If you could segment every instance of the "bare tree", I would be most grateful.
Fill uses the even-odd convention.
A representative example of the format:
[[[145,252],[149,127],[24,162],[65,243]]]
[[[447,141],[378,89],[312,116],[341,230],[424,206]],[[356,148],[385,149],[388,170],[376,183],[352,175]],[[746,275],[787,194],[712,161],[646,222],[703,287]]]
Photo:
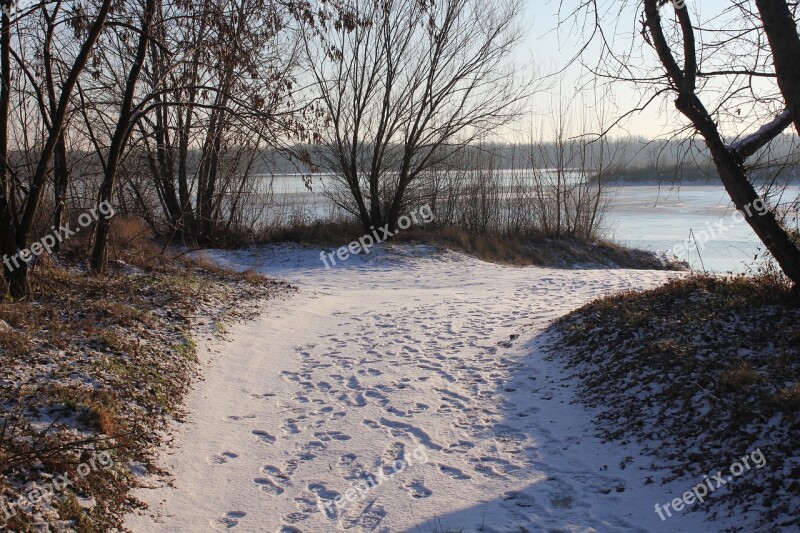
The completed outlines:
[[[143,118],[137,129],[137,142],[153,176],[153,185],[169,232],[196,242],[213,243],[217,231],[234,223],[244,205],[243,196],[258,197],[258,178],[254,170],[260,151],[267,147],[284,147],[290,138],[306,141],[302,105],[295,102],[297,54],[298,44],[289,24],[295,17],[287,5],[270,0],[194,0],[187,2],[163,3],[159,11],[142,84],[151,95],[142,110]],[[140,199],[147,194],[136,185],[131,184]]]
[[[623,141],[612,142],[607,136],[587,134],[583,132],[603,129],[606,122],[602,101],[595,97],[595,102],[585,101],[588,92],[579,99],[572,95],[568,98],[562,97],[552,106],[551,122],[541,135],[549,140],[531,144],[529,158],[530,176],[529,181],[534,197],[534,209],[542,234],[552,238],[568,237],[589,240],[597,237],[608,200],[608,183],[626,163],[627,143]],[[592,117],[589,109],[598,109],[598,117]]]
[[[800,37],[797,30],[797,13],[790,10],[788,3],[784,0],[756,0],[755,3],[761,16],[761,21],[770,46],[772,54],[777,81],[792,117],[796,129],[800,134]],[[798,4],[793,4],[796,11]]]
[[[72,97],[79,78],[87,64],[96,42],[103,31],[112,6],[112,0],[102,0],[91,10],[84,6],[74,6],[71,11],[61,15],[60,25],[70,24],[78,49],[77,55],[71,59],[66,68],[66,75],[60,84],[58,99],[51,116],[43,118],[45,132],[40,149],[36,151],[36,163],[32,174],[24,185],[11,166],[8,155],[9,107],[16,81],[11,77],[12,58],[21,57],[13,52],[11,35],[12,27],[10,2],[4,2],[2,12],[2,38],[0,42],[0,75],[3,88],[0,94],[0,157],[2,197],[0,201],[0,251],[12,257],[19,257],[20,252],[26,248],[33,229],[48,176],[51,162],[68,117]],[[18,297],[26,295],[28,268],[24,260],[10,266],[4,263],[4,275],[12,296]],[[15,13],[15,21],[38,14],[40,5]],[[48,105],[41,91],[36,91],[40,109],[46,109]],[[24,63],[17,65],[21,71],[25,71],[27,67]],[[25,43],[18,37],[17,44],[21,48]]]
[[[139,34],[134,56],[129,69],[114,131],[108,151],[104,161],[104,177],[99,189],[98,204],[110,204],[118,170],[126,147],[136,123],[141,118],[142,108],[134,105],[138,82],[146,57],[156,9],[158,4],[157,0],[145,0],[140,22],[136,27]],[[107,242],[111,220],[107,217],[99,217],[96,223],[91,261],[92,270],[97,273],[105,273],[107,260]]]
[[[763,12],[760,19],[747,1],[737,2],[712,18],[700,20],[688,3],[663,0],[643,0],[641,16],[641,36],[656,54],[659,67],[642,71],[632,64],[630,53],[621,53],[604,37],[602,13],[594,0],[583,4],[600,27],[593,35],[600,40],[601,57],[592,73],[615,81],[626,80],[647,91],[644,104],[635,110],[639,110],[662,96],[672,95],[676,109],[689,121],[691,131],[703,139],[722,183],[734,204],[789,278],[796,284],[800,284],[800,250],[780,221],[774,209],[766,213],[752,208],[764,201],[754,185],[748,160],[768,147],[797,119],[792,109],[800,109],[800,81],[799,72],[800,50],[796,22],[784,0],[755,2]],[[632,12],[631,4],[623,0],[619,12]],[[756,131],[748,135],[745,130],[748,125]]]
[[[512,120],[528,88],[509,64],[509,56],[520,36],[515,25],[520,6],[519,0],[444,0],[440,2],[420,2],[416,0],[353,0],[341,3],[322,23],[304,32],[308,68],[312,75],[326,121],[322,136],[321,166],[333,170],[341,187],[333,200],[360,220],[366,232],[381,226],[393,230],[409,199],[409,193],[420,176],[489,131]]]

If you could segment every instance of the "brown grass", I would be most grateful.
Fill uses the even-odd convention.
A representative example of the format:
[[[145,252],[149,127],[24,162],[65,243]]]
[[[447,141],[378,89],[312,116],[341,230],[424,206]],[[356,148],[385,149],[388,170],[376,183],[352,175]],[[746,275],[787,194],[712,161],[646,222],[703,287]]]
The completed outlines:
[[[400,232],[391,239],[391,243],[421,244],[437,246],[471,255],[485,261],[508,265],[527,266],[533,265],[555,267],[569,267],[577,263],[633,268],[664,269],[651,253],[628,249],[606,241],[590,242],[573,239],[549,239],[538,233],[510,234],[487,232],[470,232],[455,226],[432,226],[413,228]],[[299,224],[277,230],[262,237],[260,243],[293,242],[308,245],[340,248],[361,237],[364,231],[360,224],[349,222]],[[676,265],[667,265],[667,268],[678,269]]]
[[[289,226],[272,230],[261,237],[260,242],[267,243],[294,242],[303,244],[327,246],[340,246],[359,238],[365,231],[359,223],[340,221],[338,222],[318,222],[310,224],[303,224],[299,223]]]
[[[722,391],[728,392],[747,389],[764,382],[766,378],[749,364],[744,361],[735,367],[722,373],[718,380],[718,388]]]
[[[208,257],[204,251],[198,251],[190,255],[182,255],[180,258],[181,263],[196,268],[219,275],[231,274],[231,271],[222,267]]]
[[[776,395],[776,399],[779,404],[784,410],[795,413],[800,411],[800,381],[790,387],[784,388]]]
[[[27,334],[15,329],[4,331],[0,331],[0,349],[4,350],[10,357],[19,358],[26,356],[32,350],[32,343],[31,339]]]
[[[150,227],[142,219],[132,216],[121,216],[114,219],[110,227],[109,242],[109,258],[138,266],[150,266],[162,256],[162,247],[157,245]]]
[[[128,215],[115,217],[110,225],[108,247],[108,262],[112,266],[118,261],[144,268],[152,268],[164,261],[162,247],[158,245],[149,226],[140,218]],[[61,253],[69,262],[83,261],[90,256],[94,226],[84,230],[64,242]],[[73,221],[72,228],[76,227],[77,223]]]
[[[543,239],[535,235],[517,236],[509,236],[498,234],[479,234],[471,233],[455,227],[442,227],[444,228],[416,229],[399,233],[393,242],[402,243],[421,243],[435,245],[472,255],[485,261],[503,264],[525,266],[546,264],[547,260],[540,251],[531,246],[531,244],[542,243]]]

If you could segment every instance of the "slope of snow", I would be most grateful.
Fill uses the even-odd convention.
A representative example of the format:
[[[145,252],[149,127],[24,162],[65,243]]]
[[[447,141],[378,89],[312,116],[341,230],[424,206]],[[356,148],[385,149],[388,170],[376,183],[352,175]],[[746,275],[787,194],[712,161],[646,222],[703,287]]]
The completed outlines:
[[[188,423],[177,425],[172,447],[165,451],[161,463],[173,476],[170,486],[154,477],[135,495],[150,505],[150,511],[128,515],[126,525],[135,531],[359,532],[510,531],[706,531],[702,513],[681,513],[663,522],[653,509],[692,489],[684,483],[663,486],[645,481],[658,474],[647,470],[636,446],[602,443],[595,438],[590,415],[573,402],[573,385],[556,363],[545,361],[541,348],[549,342],[544,330],[552,320],[605,293],[661,285],[672,273],[618,270],[557,270],[492,265],[457,254],[416,246],[381,249],[326,270],[319,258],[320,250],[290,245],[211,254],[216,261],[243,269],[252,268],[300,286],[297,296],[267,302],[260,319],[231,328],[230,341],[200,347],[205,376],[188,398]]]

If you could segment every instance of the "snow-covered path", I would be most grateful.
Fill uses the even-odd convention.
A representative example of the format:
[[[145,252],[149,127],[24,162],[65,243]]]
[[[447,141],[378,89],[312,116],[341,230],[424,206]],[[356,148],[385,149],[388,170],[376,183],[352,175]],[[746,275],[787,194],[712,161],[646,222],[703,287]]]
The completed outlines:
[[[668,501],[691,487],[650,485],[636,448],[601,443],[594,438],[589,415],[571,402],[573,387],[555,363],[546,363],[539,349],[549,341],[542,332],[553,319],[601,295],[630,288],[646,288],[662,283],[668,274],[658,272],[516,268],[488,264],[453,253],[432,253],[424,247],[411,247],[354,258],[339,268],[324,270],[317,251],[287,246],[232,253],[214,253],[215,260],[288,279],[302,289],[295,297],[268,302],[261,318],[232,329],[229,341],[202,349],[205,378],[189,396],[189,421],[177,427],[173,447],[166,451],[162,462],[174,477],[172,485],[138,491],[137,496],[151,505],[147,513],[128,516],[127,526],[136,531],[205,531],[230,529],[251,532],[406,531],[702,531],[699,514],[684,514],[662,522],[654,511],[654,503]]]

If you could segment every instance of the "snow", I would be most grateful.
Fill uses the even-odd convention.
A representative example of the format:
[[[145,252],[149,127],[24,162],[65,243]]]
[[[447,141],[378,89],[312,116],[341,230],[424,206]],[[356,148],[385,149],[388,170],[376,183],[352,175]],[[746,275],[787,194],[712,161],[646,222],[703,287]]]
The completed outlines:
[[[786,109],[781,112],[771,121],[763,125],[756,131],[737,140],[726,147],[730,150],[737,152],[744,146],[759,142],[761,138],[771,133],[776,128],[784,129],[789,124],[791,124],[790,110]]]
[[[551,341],[545,329],[554,319],[602,295],[623,290],[655,287],[676,273],[620,270],[561,270],[488,264],[462,255],[419,246],[383,247],[327,270],[322,264],[319,249],[287,245],[209,254],[220,263],[287,279],[301,289],[296,295],[266,302],[261,318],[231,327],[228,341],[199,343],[205,374],[189,396],[187,423],[176,424],[173,442],[159,460],[173,477],[149,480],[136,494],[151,510],[128,515],[125,525],[135,531],[329,532],[532,531],[706,531],[703,512],[677,513],[663,522],[653,509],[687,492],[697,482],[647,483],[648,477],[659,479],[635,444],[603,443],[594,436],[591,414],[573,402],[576,390],[567,370],[542,355]],[[351,501],[336,508],[334,498],[347,495]]]

